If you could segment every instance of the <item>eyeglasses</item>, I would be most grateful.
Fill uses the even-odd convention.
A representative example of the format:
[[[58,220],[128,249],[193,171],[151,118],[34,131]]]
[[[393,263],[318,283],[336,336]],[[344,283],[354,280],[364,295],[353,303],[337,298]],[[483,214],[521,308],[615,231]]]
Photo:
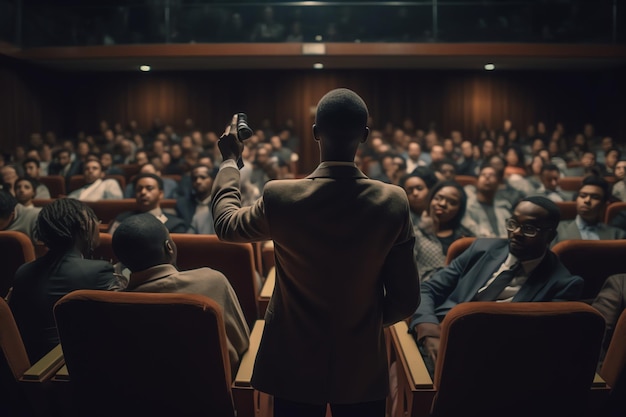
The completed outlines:
[[[507,231],[511,232],[515,232],[520,227],[522,234],[526,237],[536,237],[539,232],[543,230],[549,230],[549,228],[540,228],[531,224],[521,224],[516,220],[512,218],[506,219],[505,227]]]

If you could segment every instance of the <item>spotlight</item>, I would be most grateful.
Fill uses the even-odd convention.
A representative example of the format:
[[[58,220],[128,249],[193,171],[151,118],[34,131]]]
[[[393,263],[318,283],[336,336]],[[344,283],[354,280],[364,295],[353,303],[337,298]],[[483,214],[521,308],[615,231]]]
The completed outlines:
[[[489,63],[484,65],[484,69],[488,71],[491,71],[495,69],[495,65],[493,63]]]
[[[140,71],[145,72],[149,72],[151,70],[151,66],[147,65],[141,65],[139,68]]]

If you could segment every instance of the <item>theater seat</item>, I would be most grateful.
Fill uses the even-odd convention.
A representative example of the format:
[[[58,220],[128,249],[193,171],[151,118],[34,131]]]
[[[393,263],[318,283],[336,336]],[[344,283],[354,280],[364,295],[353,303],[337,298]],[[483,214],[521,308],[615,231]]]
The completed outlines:
[[[35,251],[34,246],[31,240],[26,234],[15,231],[0,231],[0,252],[2,255],[2,272],[0,275],[0,297],[8,299],[10,290],[13,285],[15,273],[19,267],[25,263],[35,260]]]
[[[427,371],[413,336],[409,334],[406,322],[399,322],[391,328],[393,356],[398,367],[398,388],[393,417],[406,416],[456,417],[461,416],[499,416],[516,417],[539,416],[585,417],[594,406],[592,393],[597,388],[608,394],[608,388],[595,373],[604,327],[604,319],[593,307],[581,302],[511,303],[471,302],[459,304],[448,313],[442,324],[440,347],[432,381]]]
[[[584,280],[584,286],[582,299],[590,303],[596,296],[607,278],[611,275],[625,272],[624,267],[624,258],[626,254],[626,240],[576,240],[572,239],[559,242],[552,249],[567,269],[573,274],[581,276]]]
[[[474,237],[465,237],[458,239],[451,244],[447,252],[445,264],[448,265],[459,255],[473,243],[476,238]]]
[[[231,387],[233,382],[229,360],[224,322],[221,309],[215,301],[203,295],[167,293],[131,293],[89,290],[79,290],[66,295],[55,304],[54,312],[69,377],[74,409],[90,416],[218,416],[236,416]]]
[[[559,202],[554,203],[558,206],[560,213],[560,220],[572,220],[576,218],[577,214],[576,201],[565,201]]]
[[[48,384],[54,374],[63,364],[62,352],[60,348],[55,349],[31,366],[19,331],[11,311],[5,300],[0,297],[0,346],[2,353],[0,360],[0,415],[7,416],[46,416],[51,415],[52,407],[47,395]]]

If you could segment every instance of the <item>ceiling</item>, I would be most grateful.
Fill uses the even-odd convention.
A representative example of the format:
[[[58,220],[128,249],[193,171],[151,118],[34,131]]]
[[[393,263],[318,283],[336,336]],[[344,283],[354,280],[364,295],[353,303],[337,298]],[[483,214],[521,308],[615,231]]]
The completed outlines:
[[[593,70],[626,68],[626,45],[490,44],[322,44],[254,44],[184,44],[33,48],[29,49],[0,48],[0,53],[41,66],[62,71],[137,71],[140,65],[150,65],[153,71],[219,70],[232,69],[312,69],[315,63],[322,63],[325,69],[445,69],[482,70],[486,63],[494,63],[497,70]]]

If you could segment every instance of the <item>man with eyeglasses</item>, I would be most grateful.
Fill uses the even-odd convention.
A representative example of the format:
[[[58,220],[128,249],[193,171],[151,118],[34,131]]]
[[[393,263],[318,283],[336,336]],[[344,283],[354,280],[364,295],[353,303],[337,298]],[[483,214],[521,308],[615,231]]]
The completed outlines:
[[[415,334],[421,352],[432,375],[439,346],[440,324],[447,313],[459,303],[475,301],[522,302],[578,300],[583,290],[583,279],[570,273],[549,248],[550,243],[555,237],[560,218],[559,208],[555,203],[543,196],[530,196],[520,200],[514,209],[511,217],[504,222],[509,239],[477,238],[472,245],[443,269],[421,284],[422,302],[412,316],[409,329]]]
[[[558,233],[552,243],[552,247],[561,241],[571,239],[594,240],[605,240],[622,239],[626,238],[626,231],[620,228],[603,223],[607,204],[611,195],[610,190],[610,185],[604,177],[596,176],[588,176],[583,179],[581,188],[579,190],[576,197],[576,205],[577,215],[574,220],[565,220],[560,222],[557,229]]]

